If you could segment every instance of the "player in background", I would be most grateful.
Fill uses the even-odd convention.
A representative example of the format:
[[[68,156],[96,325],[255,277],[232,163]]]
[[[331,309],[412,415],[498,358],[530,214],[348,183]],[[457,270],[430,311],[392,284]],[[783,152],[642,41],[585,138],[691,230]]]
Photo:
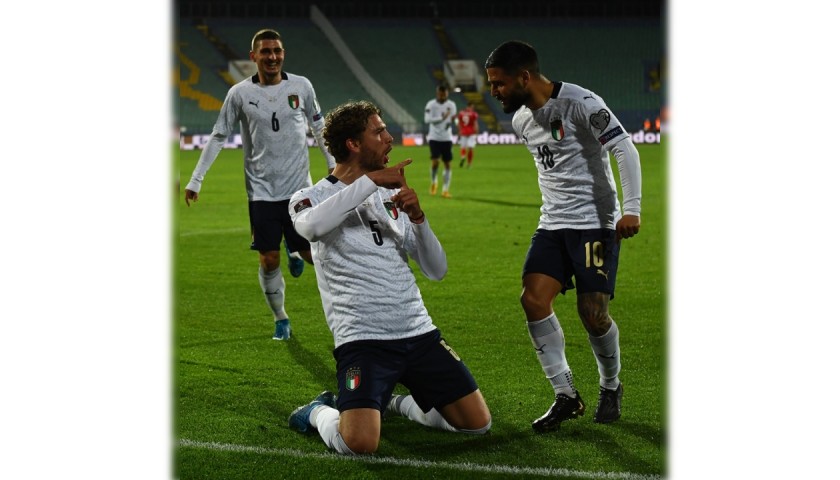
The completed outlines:
[[[438,188],[438,175],[439,163],[442,158],[444,164],[442,198],[452,198],[449,190],[451,179],[451,172],[450,163],[452,159],[452,133],[451,128],[457,111],[457,107],[454,102],[448,99],[449,91],[447,85],[439,85],[436,89],[436,98],[429,101],[425,106],[424,122],[429,123],[429,132],[427,138],[431,154],[431,178],[430,195],[436,195]]]
[[[401,415],[429,427],[472,434],[485,434],[491,427],[491,415],[470,371],[443,338],[427,312],[408,258],[412,257],[427,278],[440,281],[447,271],[447,258],[421,207],[416,193],[407,184],[402,170],[411,163],[410,159],[387,168],[393,140],[380,116],[380,109],[368,101],[345,103],[326,115],[325,141],[338,162],[333,174],[291,197],[290,212],[296,229],[311,242],[315,270],[327,322],[334,337],[338,396],[326,391],[290,414],[288,426],[303,433],[316,430],[328,447],[344,454],[375,453],[379,444],[382,412]],[[391,395],[397,382],[409,388],[410,395]]]
[[[285,53],[280,34],[273,30],[265,29],[257,32],[251,42],[250,59],[257,65],[257,74],[236,84],[228,91],[209,141],[203,150],[185,191],[185,203],[197,202],[204,177],[222,149],[225,141],[239,123],[243,144],[245,183],[248,200],[252,241],[250,249],[259,251],[258,280],[268,305],[273,313],[275,326],[274,340],[287,340],[291,334],[290,320],[285,310],[285,282],[280,269],[280,244],[284,237],[291,276],[300,277],[304,267],[303,259],[311,263],[309,243],[294,231],[288,212],[288,200],[294,192],[312,184],[306,130],[311,131],[326,159],[327,170],[332,171],[336,163],[324,144],[322,133],[324,123],[313,87],[307,78],[282,71]]]
[[[468,168],[470,168],[473,161],[473,151],[476,144],[476,139],[478,127],[478,115],[474,108],[473,102],[469,102],[464,110],[460,111],[457,116],[457,121],[459,129],[460,157],[460,162],[459,167],[463,167],[466,159]]]
[[[552,306],[557,294],[577,287],[577,311],[587,332],[600,377],[599,399],[594,418],[595,422],[608,423],[620,418],[623,386],[618,377],[621,368],[618,325],[610,316],[609,303],[614,294],[621,240],[635,236],[640,230],[641,174],[639,155],[628,134],[601,98],[592,92],[574,84],[551,81],[541,74],[536,50],[525,42],[511,41],[502,44],[490,54],[485,64],[492,95],[501,102],[505,113],[515,112],[512,123],[515,133],[523,139],[535,162],[543,202],[538,228],[532,239],[524,264],[521,303],[527,319],[527,327],[538,358],[555,394],[555,401],[546,413],[531,424],[537,432],[556,430],[562,421],[582,415],[586,407],[573,382],[572,372],[566,360],[564,335]],[[610,163],[609,152],[616,158],[623,192],[623,216]]]

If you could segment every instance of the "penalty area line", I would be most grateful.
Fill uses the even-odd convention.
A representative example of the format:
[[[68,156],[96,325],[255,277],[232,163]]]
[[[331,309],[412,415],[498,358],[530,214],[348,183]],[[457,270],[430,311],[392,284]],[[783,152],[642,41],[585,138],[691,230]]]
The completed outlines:
[[[364,463],[401,466],[416,468],[440,468],[468,472],[478,472],[555,477],[569,477],[596,480],[660,480],[661,476],[619,472],[593,472],[579,471],[561,468],[525,467],[488,464],[440,462],[436,461],[405,459],[391,457],[366,455],[362,456],[345,456],[330,452],[317,453],[285,448],[272,448],[211,442],[196,441],[188,439],[182,439],[178,442],[180,447],[242,453],[250,453],[336,461],[355,461]]]

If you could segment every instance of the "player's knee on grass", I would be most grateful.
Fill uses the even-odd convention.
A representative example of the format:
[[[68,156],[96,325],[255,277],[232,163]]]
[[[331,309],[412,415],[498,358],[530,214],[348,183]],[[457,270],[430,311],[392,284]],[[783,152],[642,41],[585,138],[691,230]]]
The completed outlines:
[[[366,432],[356,433],[349,432],[347,433],[342,433],[341,436],[346,446],[355,454],[370,454],[375,453],[378,448],[378,444],[379,440],[378,436]]]
[[[444,415],[446,422],[458,431],[463,433],[478,434],[483,434],[489,431],[492,421],[492,417],[480,391],[477,390],[454,403],[446,406],[441,413]]]
[[[480,435],[488,432],[492,424],[492,417],[486,407],[483,410],[470,417],[464,426],[457,429],[461,432],[464,433]]]
[[[475,429],[459,429],[460,432],[469,434],[478,435],[482,435],[488,433],[492,425],[492,419],[488,418],[488,422],[482,427]]]

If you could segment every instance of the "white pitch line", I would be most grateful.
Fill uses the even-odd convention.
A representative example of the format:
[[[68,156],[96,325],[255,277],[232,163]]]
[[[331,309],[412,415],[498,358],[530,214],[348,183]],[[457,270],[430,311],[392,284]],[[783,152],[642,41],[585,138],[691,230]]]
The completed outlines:
[[[523,467],[503,465],[492,465],[469,463],[456,463],[406,459],[380,456],[344,456],[329,452],[323,453],[316,453],[284,448],[270,448],[212,442],[204,442],[185,439],[180,439],[179,446],[184,447],[210,450],[285,456],[300,458],[311,458],[327,460],[348,461],[355,461],[374,464],[383,464],[421,468],[440,468],[471,472],[499,473],[517,475],[533,475],[551,477],[571,477],[598,480],[606,479],[625,480],[660,480],[661,476],[619,472],[591,472],[571,470],[562,468]]]

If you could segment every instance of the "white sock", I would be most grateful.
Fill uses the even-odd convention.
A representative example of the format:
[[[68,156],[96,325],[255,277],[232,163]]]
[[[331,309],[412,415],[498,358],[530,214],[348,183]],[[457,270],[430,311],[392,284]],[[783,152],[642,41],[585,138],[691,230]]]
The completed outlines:
[[[285,284],[280,267],[270,272],[265,272],[261,266],[259,269],[259,282],[269,307],[272,311],[276,320],[281,320],[289,318],[284,309],[285,291]]]
[[[431,182],[432,184],[436,184],[437,182],[437,177],[438,167],[431,167],[431,171],[430,169],[431,175]]]
[[[355,452],[349,449],[340,434],[339,429],[339,412],[335,409],[325,405],[315,407],[310,414],[309,420],[311,425],[317,428],[319,434],[326,445],[330,448],[342,454],[355,455]]]
[[[565,339],[561,328],[555,314],[553,313],[544,319],[534,322],[527,322],[528,330],[539,360],[546,376],[549,380],[556,394],[561,393],[574,397],[576,392],[573,382],[572,374],[565,355]]]
[[[613,321],[611,326],[607,333],[600,337],[589,336],[589,340],[597,363],[600,376],[600,386],[611,390],[618,388],[619,382],[618,377],[621,367],[620,358],[619,335],[619,330],[616,323]]]
[[[451,169],[444,169],[443,176],[443,191],[448,191],[451,179]]]
[[[416,403],[411,395],[394,395],[390,401],[388,406],[388,410],[408,418],[413,421],[429,427],[455,432],[460,431],[448,423],[437,410],[433,408],[425,414],[422,410]]]

